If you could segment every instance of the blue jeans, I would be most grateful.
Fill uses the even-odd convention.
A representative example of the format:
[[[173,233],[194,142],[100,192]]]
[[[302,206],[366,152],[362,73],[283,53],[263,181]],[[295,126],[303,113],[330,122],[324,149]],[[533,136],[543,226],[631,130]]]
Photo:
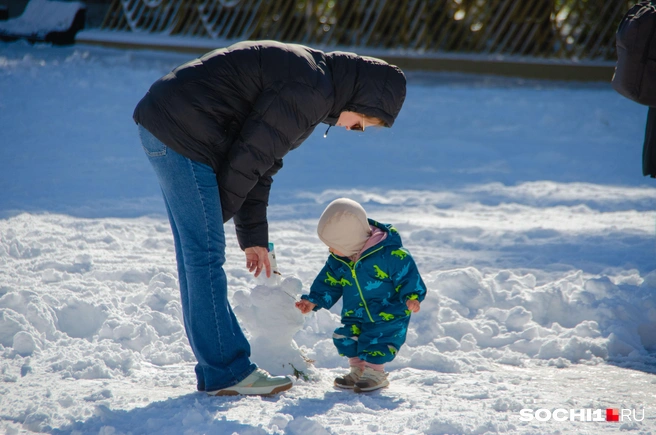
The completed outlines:
[[[215,173],[211,167],[191,160],[170,149],[139,124],[139,133],[143,148],[156,173],[163,195],[174,239],[184,325],[191,348],[198,362],[195,368],[199,390],[211,391],[231,386],[247,377],[257,368],[250,360],[250,345],[244,335],[228,301],[226,276],[223,267],[225,260],[225,236],[219,192]]]

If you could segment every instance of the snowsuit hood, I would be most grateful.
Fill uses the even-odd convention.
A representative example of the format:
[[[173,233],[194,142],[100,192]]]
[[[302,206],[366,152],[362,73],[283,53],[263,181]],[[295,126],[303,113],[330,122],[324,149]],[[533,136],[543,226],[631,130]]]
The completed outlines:
[[[329,247],[337,249],[343,254],[349,257],[359,253],[371,235],[371,230],[367,218],[366,212],[360,204],[347,198],[338,198],[330,203],[321,215],[317,228],[317,233],[320,239]]]

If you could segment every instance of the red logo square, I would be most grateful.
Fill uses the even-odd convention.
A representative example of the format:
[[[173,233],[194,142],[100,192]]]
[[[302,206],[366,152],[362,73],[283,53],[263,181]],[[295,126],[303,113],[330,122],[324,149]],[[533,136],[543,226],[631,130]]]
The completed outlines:
[[[619,421],[619,409],[611,408],[607,408],[606,411],[606,421]]]

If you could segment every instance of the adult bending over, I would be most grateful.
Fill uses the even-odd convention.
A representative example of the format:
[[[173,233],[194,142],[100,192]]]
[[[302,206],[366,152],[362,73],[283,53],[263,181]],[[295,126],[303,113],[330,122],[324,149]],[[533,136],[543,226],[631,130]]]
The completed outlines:
[[[272,178],[283,165],[283,157],[302,143],[320,122],[360,131],[375,125],[391,127],[401,108],[406,95],[406,80],[400,69],[381,60],[345,52],[324,52],[300,45],[266,41],[247,41],[213,51],[180,66],[154,83],[135,109],[134,115],[143,147],[156,173],[163,195],[174,239],[185,330],[198,364],[195,368],[198,389],[212,395],[273,394],[290,389],[293,383],[286,377],[271,375],[250,362],[250,347],[229,304],[225,271],[225,236],[223,224],[233,217],[240,248],[245,251],[247,269],[257,277],[263,269],[268,277],[271,273],[267,250],[268,242],[267,205]]]

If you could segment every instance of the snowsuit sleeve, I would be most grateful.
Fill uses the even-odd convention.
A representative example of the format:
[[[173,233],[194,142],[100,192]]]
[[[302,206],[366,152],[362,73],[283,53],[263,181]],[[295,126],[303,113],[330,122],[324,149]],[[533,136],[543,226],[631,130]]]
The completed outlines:
[[[267,218],[261,212],[265,208],[271,183],[271,175],[280,168],[282,158],[298,144],[298,140],[307,136],[321,118],[322,114],[318,113],[316,107],[321,107],[322,96],[309,85],[299,82],[290,82],[263,90],[257,99],[238,136],[230,147],[227,158],[223,161],[217,175],[223,211],[224,222],[233,217],[246,204],[247,209],[260,211],[255,220],[260,222],[255,227],[263,228],[262,221]],[[245,213],[240,213],[241,240],[248,241],[251,227],[254,223]],[[253,189],[257,190],[251,195]]]
[[[254,188],[249,192],[242,206],[234,216],[234,220],[237,238],[241,249],[244,250],[249,247],[257,246],[268,247],[268,231],[267,210],[270,188],[273,181],[272,177],[283,167],[283,160],[279,158],[264,176],[260,177]]]
[[[315,279],[311,287],[309,295],[303,295],[300,299],[305,299],[315,304],[313,311],[317,311],[322,308],[329,309],[341,298],[343,291],[343,285],[334,278],[336,274],[327,261],[324,267]]]
[[[416,264],[407,249],[401,247],[391,252],[391,275],[395,289],[399,294],[401,301],[404,302],[409,299],[414,299],[420,302],[423,301],[426,295],[426,287],[420,275]]]

